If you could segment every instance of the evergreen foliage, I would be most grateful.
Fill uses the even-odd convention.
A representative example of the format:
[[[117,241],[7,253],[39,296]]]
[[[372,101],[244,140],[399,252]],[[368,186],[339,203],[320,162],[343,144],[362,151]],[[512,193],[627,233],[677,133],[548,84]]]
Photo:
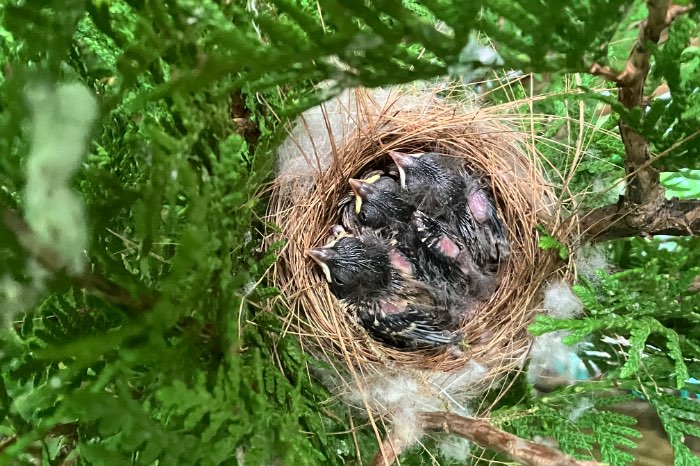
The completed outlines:
[[[584,340],[592,341],[597,349],[605,351],[604,356],[596,355],[588,358],[606,373],[601,381],[576,385],[577,399],[600,390],[609,391],[615,386],[641,395],[650,402],[659,415],[676,453],[676,464],[696,464],[687,459],[693,456],[683,442],[682,433],[695,436],[697,427],[687,422],[697,420],[696,411],[700,405],[696,399],[682,399],[676,390],[686,388],[697,390],[687,381],[699,378],[698,353],[698,314],[700,296],[689,285],[700,272],[698,257],[699,245],[697,238],[677,238],[663,241],[627,240],[618,260],[626,268],[614,274],[599,273],[597,281],[574,287],[587,309],[587,317],[575,320],[567,320],[539,317],[529,330],[536,335],[563,329],[570,333],[562,340],[568,344],[575,344]],[[626,464],[633,459],[625,452],[616,453],[613,443],[608,448],[610,464]],[[576,426],[594,428],[595,423],[600,422],[603,428],[609,428],[614,419],[609,420],[599,412],[592,410],[593,427],[576,422]],[[537,416],[536,426],[527,425],[524,429],[528,432],[551,428],[555,421]],[[556,393],[537,400],[535,406],[572,392],[564,389]],[[567,422],[567,416],[560,408],[549,412],[559,423]],[[624,337],[622,345],[602,342],[606,336]],[[555,428],[549,433],[557,438],[566,430]],[[628,432],[628,428],[616,427],[616,433]],[[605,452],[604,445],[600,442],[601,452]],[[570,412],[574,403],[568,402]]]
[[[639,433],[632,427],[637,421],[632,417],[606,410],[606,406],[630,400],[632,396],[595,396],[594,392],[584,396],[564,391],[537,399],[529,410],[508,420],[505,424],[519,435],[529,438],[536,436],[543,438],[554,438],[562,450],[572,453],[577,458],[590,459],[594,450],[599,450],[601,460],[609,464],[627,464],[635,459],[629,452],[621,450],[621,447],[634,448],[635,444],[630,438],[640,437]]]
[[[556,141],[563,125],[573,125],[571,135],[582,134],[588,150],[570,187],[580,193],[597,180],[615,182],[623,172],[623,147],[611,132],[576,131],[582,121],[612,132],[621,117],[648,137],[671,193],[687,197],[698,196],[700,85],[697,11],[678,19],[669,30],[667,42],[655,48],[647,95],[665,82],[671,95],[652,100],[647,111],[622,109],[598,78],[582,74],[577,86],[567,73],[586,72],[595,62],[621,69],[646,8],[642,1],[592,0],[553,5],[539,1],[448,2],[444,0],[348,2],[338,0],[257,2],[124,0],[51,0],[43,2],[12,1],[0,7],[0,210],[0,304],[2,311],[0,370],[0,464],[150,464],[328,465],[365,463],[377,447],[374,434],[365,427],[352,437],[348,415],[308,374],[314,363],[265,308],[278,291],[264,279],[276,250],[261,251],[262,186],[273,177],[274,153],[284,123],[303,109],[347,87],[398,84],[450,74],[470,83],[492,75],[492,69],[532,72],[532,87],[552,97],[533,103],[533,111],[574,118],[536,127],[537,132]],[[596,449],[609,464],[627,464],[633,459],[625,448],[636,435],[632,419],[605,409],[637,392],[657,410],[681,466],[699,463],[682,440],[698,435],[699,403],[674,394],[692,377],[700,380],[699,296],[691,285],[700,273],[697,238],[619,240],[608,247],[617,271],[582,283],[576,291],[586,306],[586,317],[579,320],[538,319],[532,332],[569,331],[568,342],[585,341],[611,354],[613,361],[590,360],[605,369],[605,377],[536,398],[527,383],[517,384],[493,419],[522,437],[554,437],[562,450],[583,458]],[[62,83],[79,83],[94,92],[100,107],[80,168],[64,187],[83,201],[89,228],[84,271],[77,274],[56,266],[31,235],[19,235],[11,216],[23,217],[33,188],[27,177],[28,160],[39,141],[32,128],[43,115],[26,104],[31,84],[57,90]],[[572,154],[540,147],[556,168],[570,166]],[[494,102],[530,94],[525,85],[489,94]],[[626,336],[630,346],[621,352],[600,341],[604,335]],[[568,255],[564,247],[542,231],[542,246]],[[74,98],[72,113],[89,114],[89,103]],[[53,127],[54,146],[65,145],[61,128]],[[602,205],[601,195],[584,198],[584,205]],[[404,464],[422,464],[420,453],[413,453]],[[41,273],[37,261],[53,273]],[[326,79],[331,87],[314,87]]]

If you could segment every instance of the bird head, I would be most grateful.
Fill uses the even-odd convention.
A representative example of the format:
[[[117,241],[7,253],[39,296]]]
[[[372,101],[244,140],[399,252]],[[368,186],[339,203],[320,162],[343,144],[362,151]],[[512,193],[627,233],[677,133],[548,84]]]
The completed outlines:
[[[382,293],[389,285],[392,278],[392,266],[388,247],[381,242],[364,242],[353,236],[344,236],[323,247],[310,249],[306,252],[320,267],[333,293],[340,299],[359,297],[371,298],[373,295]]]
[[[376,175],[363,180],[350,179],[349,183],[355,196],[355,213],[363,225],[373,228],[382,228],[393,225],[397,221],[406,222],[413,210],[412,205],[403,198],[399,188],[392,177]]]
[[[328,283],[333,282],[332,273],[329,264],[333,263],[337,256],[337,253],[332,248],[326,247],[320,247],[307,250],[307,254],[319,265]]]
[[[360,216],[363,201],[368,201],[373,198],[378,194],[378,186],[373,186],[381,177],[381,175],[375,175],[363,180],[350,178],[349,183],[355,196],[355,213]]]
[[[401,187],[410,192],[419,192],[427,187],[431,189],[441,188],[448,189],[455,181],[456,172],[452,166],[454,163],[449,157],[430,152],[414,154],[406,154],[395,151],[388,152],[398,168],[400,179]]]
[[[406,189],[406,169],[413,168],[418,162],[418,158],[423,154],[406,154],[396,151],[389,151],[390,156],[396,165],[399,173],[400,180],[400,184],[402,189]]]

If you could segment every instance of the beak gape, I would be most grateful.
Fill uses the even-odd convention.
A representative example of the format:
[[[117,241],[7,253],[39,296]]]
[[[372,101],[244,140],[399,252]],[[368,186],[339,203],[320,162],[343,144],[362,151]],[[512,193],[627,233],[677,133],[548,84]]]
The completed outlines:
[[[355,213],[359,215],[361,208],[362,200],[367,198],[368,196],[374,192],[374,188],[370,182],[351,178],[349,179],[349,183],[355,195]]]
[[[404,168],[410,166],[414,163],[413,157],[409,154],[405,154],[395,151],[389,151],[390,156],[396,165],[399,171],[400,180],[400,184],[402,189],[406,189],[406,177]]]
[[[306,251],[309,256],[320,266],[328,283],[331,283],[332,281],[330,270],[327,264],[327,261],[330,260],[333,255],[333,251],[328,248],[320,247],[322,248],[316,248],[310,249]]]

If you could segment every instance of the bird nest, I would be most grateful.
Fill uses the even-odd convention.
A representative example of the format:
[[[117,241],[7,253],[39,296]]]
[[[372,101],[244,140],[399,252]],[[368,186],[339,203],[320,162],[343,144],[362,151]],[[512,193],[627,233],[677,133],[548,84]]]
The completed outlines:
[[[489,384],[506,372],[522,365],[530,344],[526,329],[541,308],[543,283],[567,276],[570,267],[555,253],[537,247],[543,230],[565,242],[568,232],[562,231],[557,200],[541,166],[542,159],[534,148],[534,134],[519,127],[531,123],[504,107],[473,108],[444,89],[356,90],[344,94],[305,114],[299,119],[280,149],[278,176],[274,183],[267,220],[280,228],[269,234],[269,244],[284,240],[273,273],[273,279],[290,311],[286,317],[288,329],[297,334],[306,349],[332,362],[339,362],[353,373],[366,373],[366,367],[392,367],[410,371],[450,373],[459,371],[476,362],[484,372],[479,381]],[[347,311],[331,292],[321,273],[305,251],[326,243],[331,225],[339,223],[338,204],[348,193],[348,178],[358,177],[369,169],[386,166],[390,161],[388,154],[391,150],[406,152],[436,152],[463,159],[467,167],[485,175],[484,180],[490,186],[506,228],[512,252],[500,269],[498,289],[460,326],[466,340],[461,351],[438,349],[399,350],[373,340],[349,316]]]

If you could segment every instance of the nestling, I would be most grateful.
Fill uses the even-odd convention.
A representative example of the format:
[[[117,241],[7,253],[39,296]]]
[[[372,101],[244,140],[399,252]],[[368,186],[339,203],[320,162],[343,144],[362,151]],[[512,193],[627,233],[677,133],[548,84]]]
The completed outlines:
[[[347,198],[342,202],[340,207],[342,220],[346,227],[353,232],[357,232],[361,226],[376,229],[387,229],[391,230],[397,228],[398,224],[407,223],[414,209],[394,179],[389,176],[380,174],[375,174],[365,179],[350,179],[349,183],[352,189],[351,201]]]
[[[319,264],[332,292],[356,315],[360,323],[372,337],[389,345],[399,348],[433,347],[457,344],[463,336],[456,330],[459,320],[439,292],[428,285],[414,278],[415,265],[388,241],[370,232],[366,232],[360,237],[342,236],[323,247],[309,250],[308,254]]]
[[[463,169],[458,159],[434,153],[405,154],[395,151],[389,151],[390,155],[397,167],[400,179],[400,186],[409,194],[410,198],[418,209],[428,212],[432,215],[446,210],[460,198],[463,192],[463,180],[461,176]]]
[[[411,223],[421,244],[429,253],[431,257],[451,267],[444,274],[444,280],[456,289],[457,293],[467,293],[480,299],[487,298],[494,289],[497,283],[495,274],[479,269],[476,265],[470,252],[453,232],[448,225],[443,222],[430,217],[420,211],[415,211]]]
[[[434,153],[427,153],[410,155],[392,151],[390,154],[397,166],[400,174],[401,185],[405,187],[411,202],[431,217],[442,219],[456,231],[467,248],[477,266],[495,272],[499,265],[509,255],[509,247],[502,222],[498,215],[494,202],[486,187],[477,178],[470,175],[457,159]]]

